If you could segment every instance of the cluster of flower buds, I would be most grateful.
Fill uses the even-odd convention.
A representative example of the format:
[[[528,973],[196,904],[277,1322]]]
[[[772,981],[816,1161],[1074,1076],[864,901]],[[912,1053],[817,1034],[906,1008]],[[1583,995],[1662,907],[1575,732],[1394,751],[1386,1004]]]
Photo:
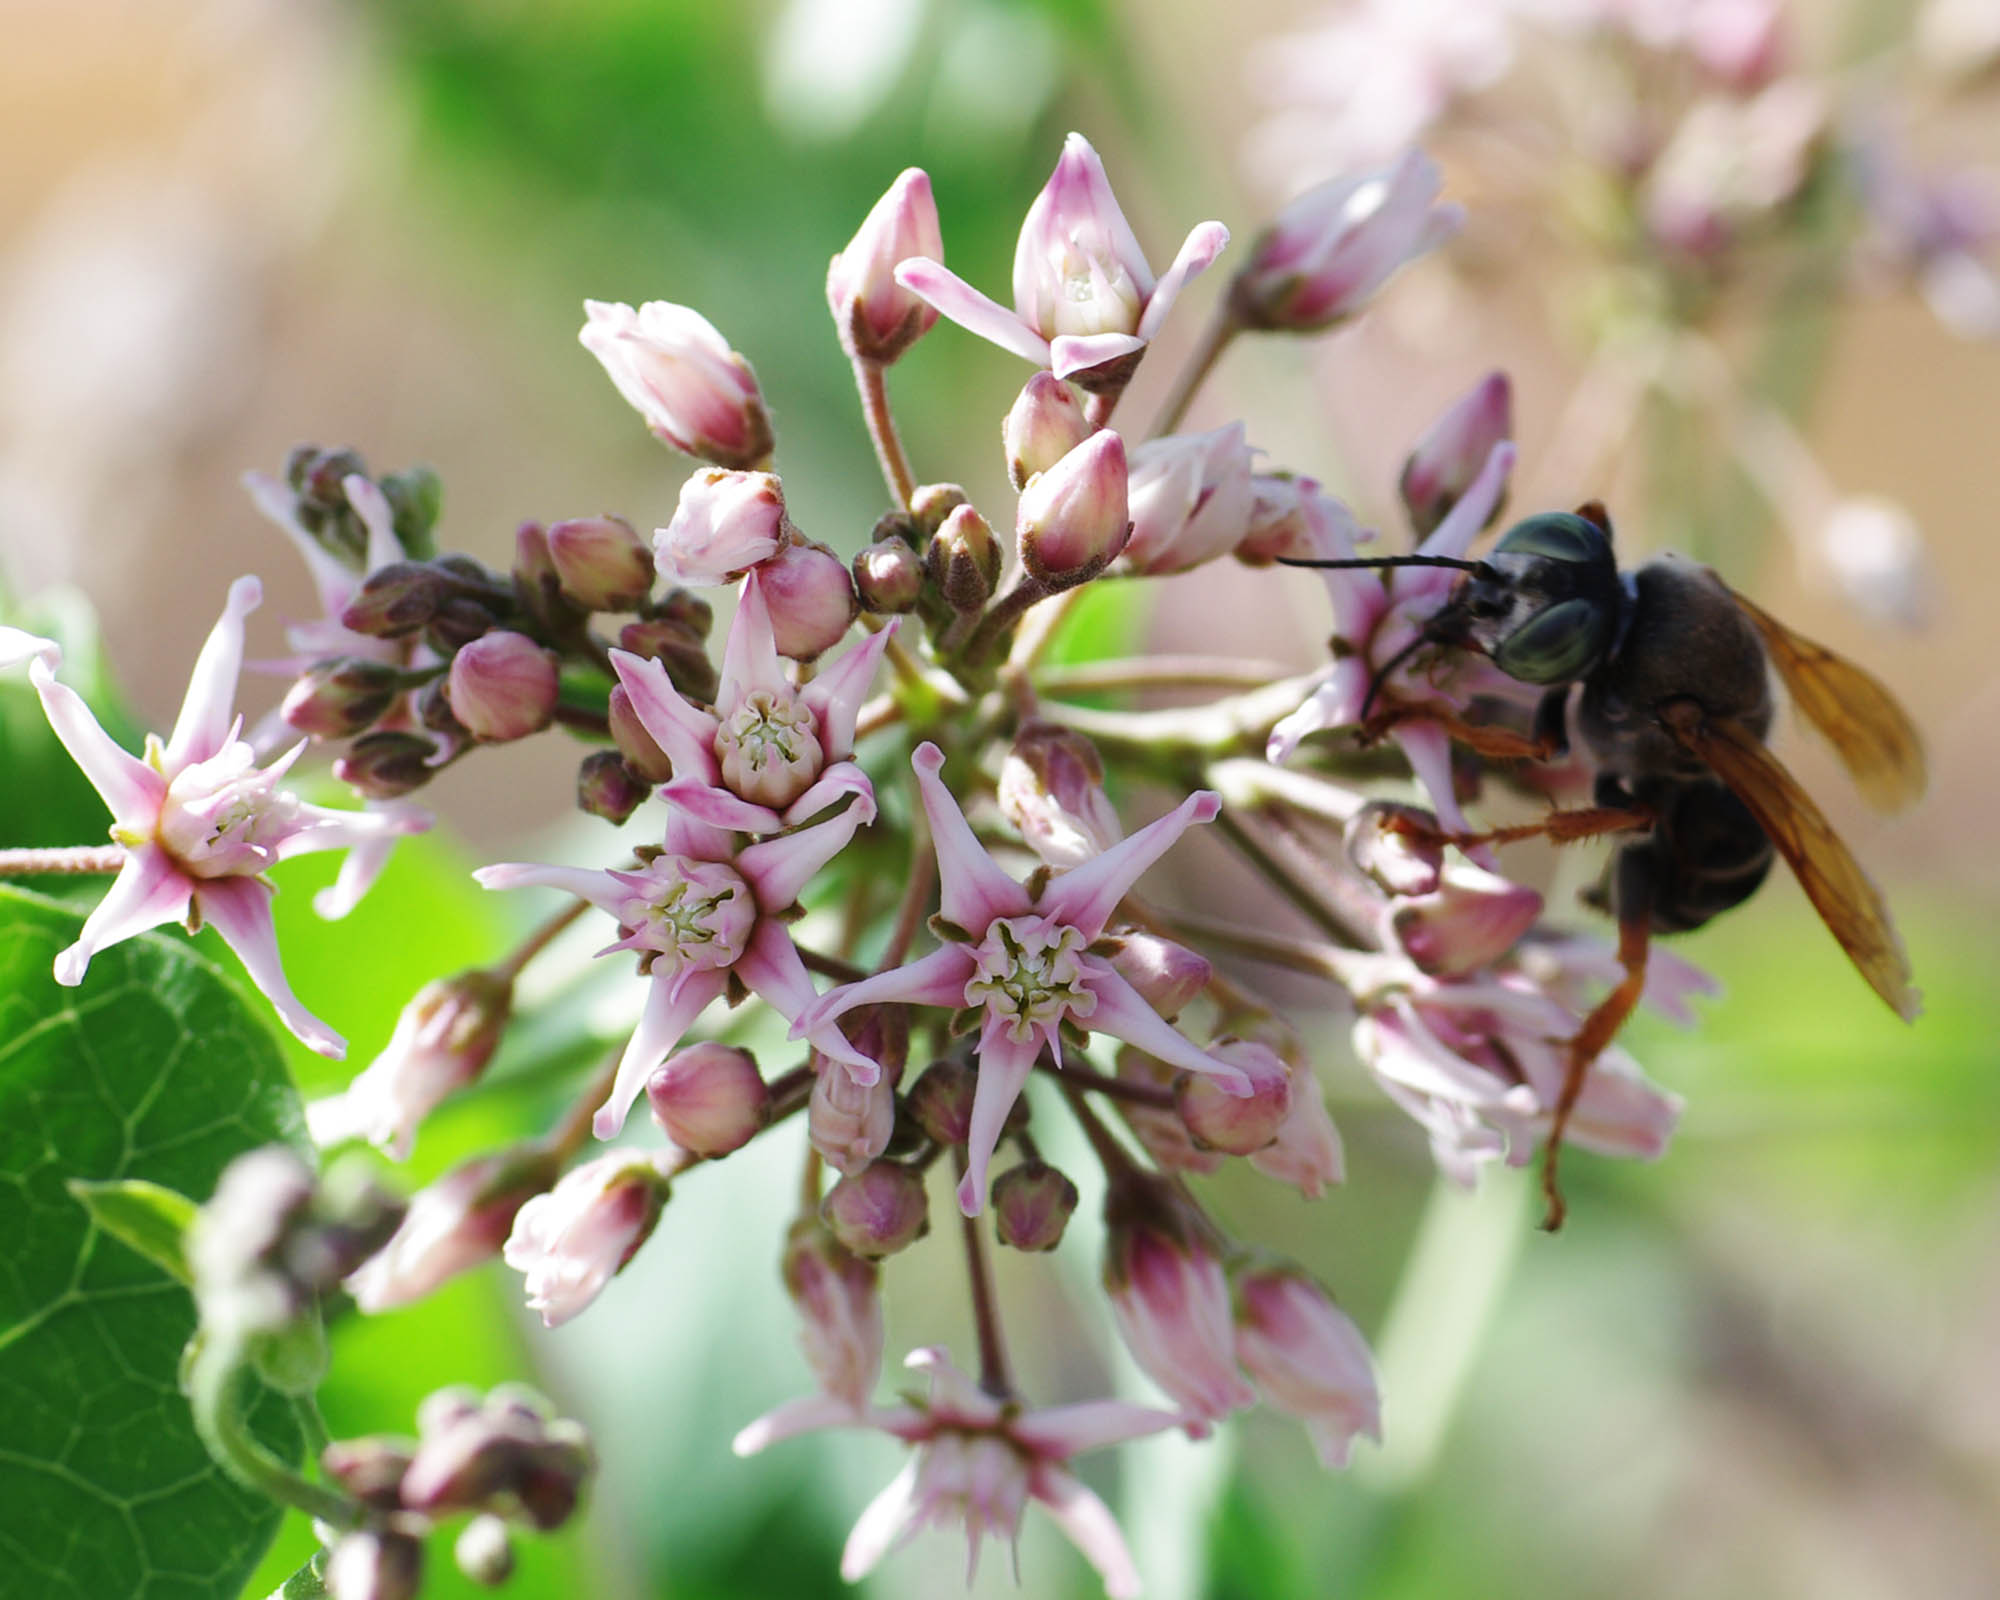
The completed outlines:
[[[338,1536],[326,1558],[324,1584],[336,1600],[409,1600],[421,1590],[425,1537],[446,1518],[469,1517],[454,1543],[454,1561],[464,1576],[485,1587],[504,1585],[515,1566],[511,1532],[518,1525],[549,1533],[572,1517],[595,1460],[581,1425],[556,1416],[542,1396],[512,1384],[481,1395],[470,1389],[443,1389],[427,1397],[417,1413],[418,1440],[375,1436],[333,1442],[321,1453],[321,1471],[359,1507],[356,1526]]]

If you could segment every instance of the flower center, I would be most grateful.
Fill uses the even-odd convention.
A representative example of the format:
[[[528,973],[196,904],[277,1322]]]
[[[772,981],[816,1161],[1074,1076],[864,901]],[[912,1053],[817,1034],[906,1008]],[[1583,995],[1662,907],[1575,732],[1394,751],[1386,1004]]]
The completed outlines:
[[[1073,237],[1063,247],[1057,266],[1059,292],[1050,311],[1054,326],[1046,331],[1047,336],[1088,336],[1106,333],[1134,333],[1143,311],[1141,295],[1129,271],[1113,256],[1093,251],[1085,242]]]
[[[278,845],[298,827],[299,800],[278,786],[281,772],[256,770],[254,753],[248,743],[234,739],[208,761],[190,764],[172,777],[152,836],[191,877],[206,878],[257,874],[276,863]],[[143,840],[121,839],[129,845]]]
[[[672,970],[711,970],[732,966],[744,952],[757,918],[757,906],[749,888],[735,871],[723,864],[663,854],[642,873],[625,875],[632,892],[620,907],[618,921],[628,931],[625,946],[649,952]]]
[[[826,761],[812,711],[790,690],[757,690],[750,692],[716,733],[715,748],[723,784],[745,801],[782,809],[804,793],[820,773]]]
[[[1008,1020],[1010,1033],[1017,1042],[1025,1042],[1041,1030],[1051,1029],[1067,1015],[1087,1017],[1096,1009],[1097,997],[1082,985],[1083,967],[1080,956],[1086,942],[1079,929],[1038,917],[996,919],[976,949],[976,969],[965,990],[966,1003]]]

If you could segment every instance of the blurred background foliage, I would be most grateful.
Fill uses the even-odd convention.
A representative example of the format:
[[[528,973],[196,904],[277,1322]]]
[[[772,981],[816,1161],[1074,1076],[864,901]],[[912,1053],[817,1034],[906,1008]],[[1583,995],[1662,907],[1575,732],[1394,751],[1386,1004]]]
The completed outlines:
[[[504,564],[515,519],[607,511],[664,522],[686,466],[652,444],[574,340],[582,297],[692,303],[752,358],[778,417],[780,469],[800,524],[845,552],[865,542],[881,493],[823,301],[824,263],[903,165],[931,171],[954,269],[1002,292],[1019,219],[1070,126],[1094,139],[1157,266],[1194,219],[1219,215],[1245,240],[1270,203],[1239,181],[1235,147],[1258,112],[1240,64],[1249,42],[1310,15],[1280,0],[790,0],[728,6],[675,0],[384,0],[362,7],[251,0],[14,0],[0,140],[0,569],[16,595],[87,588],[135,726],[164,726],[228,574],[261,569],[277,615],[311,613],[308,586],[233,486],[301,439],[358,445],[381,470],[424,459],[446,479],[445,541]],[[1935,735],[1936,787],[1916,823],[1877,831],[1810,753],[1797,764],[1891,888],[1930,1008],[1912,1033],[1879,1012],[1788,882],[1680,947],[1727,983],[1695,1035],[1635,1024],[1633,1051],[1691,1104],[1670,1159],[1651,1169],[1572,1159],[1572,1221],[1558,1240],[1538,1235],[1521,1175],[1495,1172],[1476,1196],[1437,1191],[1419,1136],[1362,1081],[1337,1018],[1305,1012],[1349,1147],[1349,1182],[1316,1205],[1257,1181],[1211,1188],[1221,1217],[1319,1271],[1377,1343],[1389,1442],[1342,1476],[1321,1474],[1296,1427],[1251,1413],[1206,1447],[1160,1438],[1086,1468],[1120,1513],[1153,1595],[1218,1597],[1989,1596],[2000,1589],[2000,983],[2000,866],[1989,823],[2000,766],[1989,477],[2000,360],[1888,301],[1827,326],[1811,439],[1845,483],[1889,489],[1919,514],[1945,602],[1925,634],[1873,632],[1783,563],[1727,567],[1800,626],[1879,666]],[[607,1466],[584,1531],[525,1545],[514,1596],[835,1596],[844,1530],[900,1463],[884,1440],[802,1439],[748,1464],[728,1454],[733,1431],[805,1381],[775,1267],[793,1150],[782,1140],[689,1180],[654,1241],[585,1318],[548,1336],[520,1310],[517,1279],[495,1265],[411,1311],[341,1323],[324,1409],[336,1435],[402,1427],[431,1387],[529,1374],[595,1429]],[[1453,280],[1442,263],[1413,271],[1366,326],[1320,344],[1240,350],[1207,401],[1208,426],[1241,412],[1277,462],[1324,476],[1379,515],[1399,456],[1434,411],[1494,364],[1511,369],[1530,476],[1576,373],[1520,282]],[[568,757],[539,740],[436,786],[452,833],[407,850],[351,923],[327,929],[308,913],[315,861],[284,874],[280,931],[302,994],[369,1059],[418,982],[501,949],[516,909],[483,899],[464,874],[478,859],[585,859],[600,846],[568,804]],[[945,325],[896,370],[898,415],[919,470],[1005,505],[997,421],[1024,374],[1015,361]],[[1058,1260],[1002,1264],[1028,1390],[1045,1403],[1144,1387],[1108,1341],[1086,1203]],[[1310,587],[1213,571],[1162,586],[1154,633],[1312,660],[1325,624]],[[512,1043],[488,1082],[427,1125],[408,1180],[548,1119],[564,1081],[556,1025]],[[0,820],[23,843],[94,837],[100,814],[12,686],[0,694]],[[890,1269],[891,1349],[970,1341],[951,1267]],[[862,1587],[883,1598],[957,1592],[956,1540],[926,1535]],[[1022,1594],[1097,1593],[1074,1553],[1033,1513],[1021,1543]],[[1188,311],[1126,403],[1144,418],[1194,328]],[[621,997],[609,984],[565,998],[599,1036],[616,1035]],[[291,1526],[251,1594],[262,1594],[311,1547]],[[990,1554],[976,1590],[1010,1593],[1005,1559]],[[470,1593],[437,1553],[429,1594]],[[1214,888],[1217,855],[1178,885],[1183,898]],[[293,1050],[308,1093],[338,1081]]]

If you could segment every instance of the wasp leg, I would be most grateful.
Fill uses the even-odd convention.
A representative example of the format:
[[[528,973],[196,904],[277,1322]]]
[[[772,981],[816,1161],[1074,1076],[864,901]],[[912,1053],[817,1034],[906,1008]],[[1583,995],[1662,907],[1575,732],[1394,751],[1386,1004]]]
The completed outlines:
[[[1481,755],[1496,759],[1547,760],[1560,752],[1560,742],[1540,733],[1532,737],[1497,725],[1469,723],[1451,711],[1438,705],[1393,705],[1371,714],[1359,727],[1357,737],[1364,746],[1376,743],[1400,722],[1427,721],[1437,724],[1452,738]]]
[[[1651,928],[1653,871],[1649,852],[1642,847],[1628,847],[1618,854],[1615,885],[1619,932],[1618,957],[1625,976],[1585,1019],[1569,1043],[1566,1073],[1545,1143],[1542,1184],[1547,1210],[1541,1227],[1550,1233],[1559,1230],[1567,1213],[1558,1174],[1559,1156],[1568,1122],[1585,1084],[1590,1067],[1609,1044],[1636,1007],[1644,988]]]
[[[1539,821],[1472,833],[1455,833],[1430,826],[1415,817],[1400,812],[1385,819],[1384,827],[1411,836],[1464,848],[1513,843],[1542,836],[1560,845],[1610,834],[1650,829],[1658,821],[1655,811],[1634,805],[1630,806],[1601,806],[1553,811]]]

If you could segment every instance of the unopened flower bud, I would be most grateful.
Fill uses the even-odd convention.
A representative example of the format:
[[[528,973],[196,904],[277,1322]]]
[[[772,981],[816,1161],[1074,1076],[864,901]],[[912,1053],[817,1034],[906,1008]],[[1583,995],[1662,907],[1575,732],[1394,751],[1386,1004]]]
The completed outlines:
[[[580,810],[618,825],[622,825],[651,794],[653,788],[647,781],[631,771],[617,750],[595,751],[579,763],[577,782],[577,803]]]
[[[340,615],[341,626],[368,637],[397,638],[414,634],[428,625],[446,599],[460,592],[460,586],[448,575],[430,563],[400,562],[382,566],[370,573]]]
[[[1038,371],[1028,380],[1003,422],[1003,440],[1010,480],[1018,492],[1037,474],[1045,472],[1087,439],[1095,431],[1085,416],[1077,392],[1070,384],[1047,371]]]
[[[328,1559],[324,1585],[334,1600],[413,1600],[421,1585],[423,1550],[422,1541],[408,1533],[362,1529],[341,1534]]]
[[[388,1512],[401,1509],[400,1485],[414,1454],[414,1446],[406,1440],[382,1436],[368,1436],[354,1439],[332,1441],[320,1454],[321,1471],[347,1494],[369,1508]]]
[[[694,473],[682,487],[677,508],[668,525],[655,531],[654,548],[659,571],[673,583],[711,585],[725,582],[777,554],[785,528],[785,503],[780,479],[769,472],[708,469]]]
[[[629,1151],[616,1151],[583,1164],[564,1176],[551,1192],[534,1197],[521,1208],[502,1253],[507,1264],[525,1274],[528,1305],[541,1313],[545,1324],[552,1327],[581,1313],[654,1231],[665,1199],[666,1185],[648,1160]]]
[[[594,1463],[586,1435],[576,1422],[554,1417],[545,1400],[519,1385],[502,1385],[480,1400],[459,1387],[428,1399],[419,1411],[420,1444],[402,1486],[405,1507],[433,1519],[459,1511],[519,1511],[541,1529],[560,1525],[574,1509],[581,1485]]]
[[[905,1099],[906,1110],[928,1137],[945,1149],[964,1144],[969,1136],[977,1081],[976,1073],[968,1064],[944,1058],[932,1063],[915,1081]]]
[[[1392,896],[1426,895],[1436,890],[1443,870],[1444,850],[1433,815],[1418,808],[1374,800],[1363,806],[1345,825],[1344,841],[1348,857],[1355,868]]]
[[[1468,862],[1447,862],[1432,893],[1398,899],[1387,912],[1387,931],[1422,972],[1455,977],[1499,960],[1541,918],[1544,897],[1531,887],[1520,885]]]
[[[1322,492],[1320,484],[1314,478],[1285,474],[1253,474],[1251,481],[1251,505],[1244,533],[1232,554],[1248,566],[1267,566],[1279,558],[1326,556],[1330,551],[1347,549],[1369,537],[1345,504]]]
[[[671,761],[646,729],[633,708],[629,694],[621,683],[611,689],[608,701],[608,725],[619,753],[629,768],[644,781],[657,784],[666,782],[674,775]]]
[[[791,543],[757,568],[756,577],[768,608],[775,645],[781,655],[807,662],[841,641],[860,611],[853,580],[845,563],[822,544]]]
[[[859,1410],[867,1405],[879,1375],[884,1338],[877,1265],[847,1249],[817,1217],[801,1219],[790,1231],[782,1261],[783,1282],[800,1316],[800,1344],[821,1390]]]
[[[871,210],[847,248],[832,258],[827,281],[828,301],[844,348],[851,357],[887,364],[894,361],[935,323],[938,313],[932,306],[896,283],[893,272],[900,261],[920,257],[943,262],[943,240],[929,177],[918,168],[906,169]]]
[[[434,773],[429,763],[438,753],[438,745],[429,739],[413,733],[377,731],[358,738],[334,763],[333,775],[365,798],[379,800],[395,799],[428,783]]]
[[[1358,311],[1397,267],[1441,244],[1456,232],[1464,216],[1459,207],[1433,205],[1442,181],[1438,169],[1421,151],[1411,148],[1389,169],[1323,183],[1293,200],[1253,244],[1249,260],[1230,285],[1230,307],[1243,322],[1255,328],[1308,332],[1323,328]]]
[[[843,1065],[815,1055],[816,1075],[807,1108],[808,1139],[829,1165],[844,1174],[858,1173],[887,1149],[895,1125],[895,1099],[892,1081],[886,1072],[874,1085],[858,1085]]]
[[[451,709],[448,693],[448,678],[436,678],[424,685],[413,698],[418,720],[423,728],[442,736],[454,745],[470,741],[470,734]]]
[[[859,552],[852,563],[852,571],[861,605],[868,611],[881,614],[901,614],[914,608],[922,591],[924,576],[923,562],[911,545],[902,538],[892,536],[878,541]]]
[[[514,560],[512,575],[517,599],[522,608],[546,627],[558,630],[578,624],[586,613],[565,591],[551,552],[547,531],[540,522],[529,520],[517,525]]]
[[[621,612],[634,610],[650,593],[656,574],[652,554],[627,522],[615,516],[560,521],[546,531],[551,558],[566,593],[581,606],[590,611]]]
[[[500,1587],[511,1578],[516,1563],[508,1525],[502,1517],[488,1514],[474,1517],[460,1533],[453,1546],[454,1563],[468,1579],[485,1587]]]
[[[1248,530],[1253,501],[1252,455],[1242,423],[1237,422],[1207,433],[1177,435],[1148,441],[1132,451],[1129,497],[1132,531],[1121,564],[1138,573],[1159,574],[1184,571],[1238,549]]]
[[[447,693],[453,713],[474,737],[486,742],[506,742],[531,735],[550,725],[559,694],[559,675],[555,656],[524,634],[497,629],[466,645],[452,658]]]
[[[393,664],[356,657],[319,662],[300,676],[286,693],[280,711],[286,722],[301,732],[322,739],[347,739],[370,728],[392,705],[401,689],[401,674]]]
[[[1119,1330],[1138,1365],[1182,1406],[1199,1418],[1216,1419],[1255,1400],[1235,1365],[1230,1292],[1211,1227],[1163,1180],[1134,1174],[1115,1181],[1107,1193],[1104,1279]]]
[[[688,307],[666,302],[648,302],[637,309],[621,304],[586,301],[587,321],[579,340],[599,359],[621,394],[641,415],[653,435],[685,453],[729,469],[753,469],[769,456],[773,445],[772,427],[752,368],[707,320]]]
[[[453,654],[496,629],[502,620],[498,611],[483,599],[472,595],[459,594],[448,596],[440,602],[425,628],[423,635],[424,642],[441,655]]]
[[[1404,464],[1397,486],[1418,537],[1429,536],[1478,476],[1495,444],[1511,438],[1511,388],[1505,373],[1493,372],[1446,410],[1422,437]],[[1488,526],[1500,515],[1504,502],[1504,494],[1486,518]]]
[[[1044,863],[1059,870],[1074,867],[1104,851],[1124,835],[1105,789],[1103,763],[1089,737],[1055,723],[1032,719],[1021,725],[1003,763],[997,786],[1001,812]]]
[[[1330,1469],[1347,1465],[1355,1436],[1381,1439],[1379,1397],[1368,1347],[1357,1328],[1312,1279],[1296,1269],[1264,1268],[1245,1273],[1236,1281],[1236,1353],[1269,1404],[1304,1421],[1322,1465]]]
[[[916,542],[920,547],[925,539],[935,536],[953,511],[970,503],[969,495],[961,485],[947,481],[920,485],[913,491],[910,502],[910,511],[920,535]]]
[[[1299,1063],[1293,1066],[1290,1108],[1273,1141],[1250,1156],[1251,1165],[1263,1175],[1296,1188],[1308,1199],[1318,1199],[1327,1185],[1341,1182],[1344,1177],[1344,1152],[1340,1136],[1326,1105],[1324,1094],[1309,1064]]]
[[[997,1238],[1003,1243],[1027,1252],[1052,1251],[1059,1243],[1079,1199],[1077,1187],[1063,1172],[1041,1160],[1030,1160],[1010,1168],[992,1182],[991,1197]]]
[[[647,1079],[646,1091],[655,1120],[675,1143],[692,1154],[712,1158],[722,1157],[746,1144],[764,1125],[769,1107],[769,1090],[749,1052],[711,1041],[696,1044],[671,1056]]]
[[[466,1161],[414,1194],[400,1228],[385,1246],[346,1280],[346,1287],[362,1311],[375,1314],[420,1300],[450,1279],[499,1255],[520,1210],[533,1197],[548,1192],[560,1178],[561,1158],[551,1147],[530,1143]]]
[[[1220,1153],[1197,1146],[1177,1111],[1170,1106],[1158,1106],[1134,1100],[1118,1099],[1117,1112],[1160,1169],[1169,1172],[1190,1172],[1206,1175],[1219,1170],[1225,1159]],[[1151,1090],[1170,1090],[1177,1074],[1172,1068],[1132,1046],[1123,1046],[1115,1058],[1119,1080]]]
[[[1249,1078],[1253,1089],[1249,1096],[1232,1096],[1207,1074],[1182,1073],[1175,1083],[1175,1107],[1196,1144],[1232,1155],[1248,1155],[1273,1142],[1291,1107],[1290,1073],[1285,1063],[1268,1046],[1239,1040],[1223,1040],[1211,1045],[1209,1053],[1240,1068]]]
[[[660,661],[674,687],[690,700],[706,704],[713,703],[719,690],[719,675],[707,652],[705,623],[698,630],[688,622],[673,616],[646,617],[626,625],[620,630],[619,647],[634,654]]]
[[[1164,937],[1133,928],[1118,934],[1118,947],[1110,957],[1113,966],[1164,1019],[1171,1021],[1207,987],[1214,973],[1211,963],[1197,952]]]
[[[987,522],[971,504],[960,504],[947,515],[930,544],[926,559],[929,576],[955,612],[968,613],[982,611],[997,586],[1003,556]]]
[[[899,1162],[876,1160],[855,1173],[844,1176],[825,1194],[820,1214],[841,1244],[849,1250],[871,1260],[901,1251],[928,1231],[927,1202],[922,1174]]]
[[[1120,435],[1102,428],[1029,482],[1020,495],[1017,522],[1017,550],[1027,572],[1045,584],[1068,587],[1095,577],[1124,549],[1131,529],[1126,450]]]

